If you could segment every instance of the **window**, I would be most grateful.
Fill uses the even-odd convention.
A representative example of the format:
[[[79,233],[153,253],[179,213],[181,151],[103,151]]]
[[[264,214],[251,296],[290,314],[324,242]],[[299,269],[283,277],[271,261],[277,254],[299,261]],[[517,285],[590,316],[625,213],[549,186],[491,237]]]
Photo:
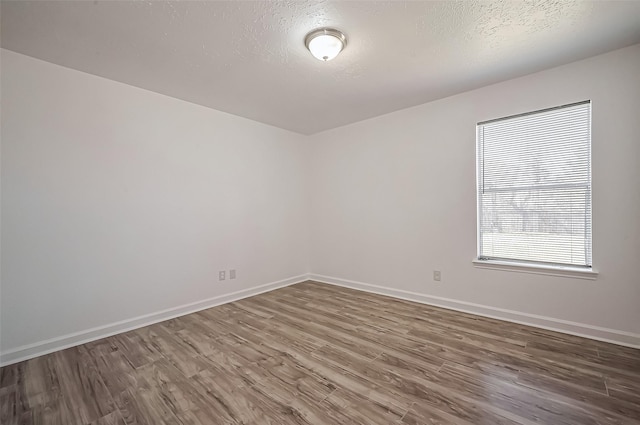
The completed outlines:
[[[515,262],[532,265],[567,266],[590,268],[592,263],[591,186],[591,102],[578,103],[484,122],[477,124],[478,196],[478,261],[492,260]]]

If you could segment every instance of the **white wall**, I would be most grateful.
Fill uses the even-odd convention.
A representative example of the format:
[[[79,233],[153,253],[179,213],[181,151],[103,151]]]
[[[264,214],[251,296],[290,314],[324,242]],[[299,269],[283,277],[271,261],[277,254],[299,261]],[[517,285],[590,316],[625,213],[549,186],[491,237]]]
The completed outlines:
[[[322,133],[312,137],[311,269],[316,278],[497,316],[640,345],[640,188],[640,44],[586,60],[480,89]],[[481,121],[578,101],[592,99],[593,193],[593,258],[600,275],[595,281],[473,268],[471,261],[476,255],[475,124]],[[442,271],[442,283],[434,283],[431,273],[436,269]]]
[[[54,338],[51,348],[118,329],[110,324],[270,283],[286,283],[308,272],[308,186],[307,177],[308,145],[303,136],[151,92],[2,50],[2,263],[1,346],[5,361],[50,347],[42,342]],[[218,270],[237,269],[238,279],[218,282]],[[97,326],[98,332],[85,332]]]
[[[179,313],[304,279],[309,271],[317,279],[632,344],[640,344],[640,280],[635,269],[640,255],[640,77],[640,45],[315,135],[310,138],[136,88],[2,50],[2,159],[0,360],[5,363]],[[477,269],[470,263],[476,253],[475,122],[586,99],[593,100],[594,263],[600,274],[596,281]],[[238,269],[236,281],[217,282],[217,270]],[[432,270],[442,270],[442,283],[432,282]]]

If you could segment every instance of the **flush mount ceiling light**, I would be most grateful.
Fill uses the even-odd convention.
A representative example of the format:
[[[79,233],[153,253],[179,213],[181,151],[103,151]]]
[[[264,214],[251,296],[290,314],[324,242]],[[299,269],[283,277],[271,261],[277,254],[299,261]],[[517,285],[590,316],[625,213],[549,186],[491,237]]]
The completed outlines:
[[[328,61],[334,58],[346,47],[347,41],[346,36],[341,32],[332,28],[321,28],[312,31],[305,36],[305,45],[312,55],[318,59],[324,61]]]

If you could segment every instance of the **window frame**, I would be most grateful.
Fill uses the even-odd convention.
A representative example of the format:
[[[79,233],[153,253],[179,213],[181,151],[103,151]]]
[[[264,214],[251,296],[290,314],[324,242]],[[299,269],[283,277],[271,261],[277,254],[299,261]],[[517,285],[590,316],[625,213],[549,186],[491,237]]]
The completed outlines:
[[[585,104],[589,104],[589,182],[585,185],[589,192],[588,202],[590,218],[590,229],[589,251],[593,261],[593,219],[592,215],[593,197],[592,172],[592,136],[591,132],[592,122],[592,100],[576,102],[488,120],[477,122],[475,134],[476,146],[476,256],[472,262],[475,267],[484,269],[501,270],[564,277],[570,277],[593,280],[597,278],[598,273],[591,260],[591,265],[573,265],[529,260],[494,258],[481,256],[482,242],[481,223],[482,205],[482,198],[480,193],[483,165],[481,154],[480,132],[483,125],[495,122],[515,119],[517,118]],[[584,183],[568,183],[556,185],[563,188],[586,188]],[[501,190],[496,188],[495,193]]]

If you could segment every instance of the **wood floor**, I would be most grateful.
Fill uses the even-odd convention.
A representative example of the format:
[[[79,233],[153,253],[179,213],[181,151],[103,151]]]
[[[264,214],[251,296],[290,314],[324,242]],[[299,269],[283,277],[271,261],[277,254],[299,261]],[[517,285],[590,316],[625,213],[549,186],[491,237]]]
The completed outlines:
[[[9,366],[0,371],[0,424],[110,425],[115,424],[212,424],[541,424],[640,424],[640,351],[510,323],[498,321],[313,282],[306,282]]]

